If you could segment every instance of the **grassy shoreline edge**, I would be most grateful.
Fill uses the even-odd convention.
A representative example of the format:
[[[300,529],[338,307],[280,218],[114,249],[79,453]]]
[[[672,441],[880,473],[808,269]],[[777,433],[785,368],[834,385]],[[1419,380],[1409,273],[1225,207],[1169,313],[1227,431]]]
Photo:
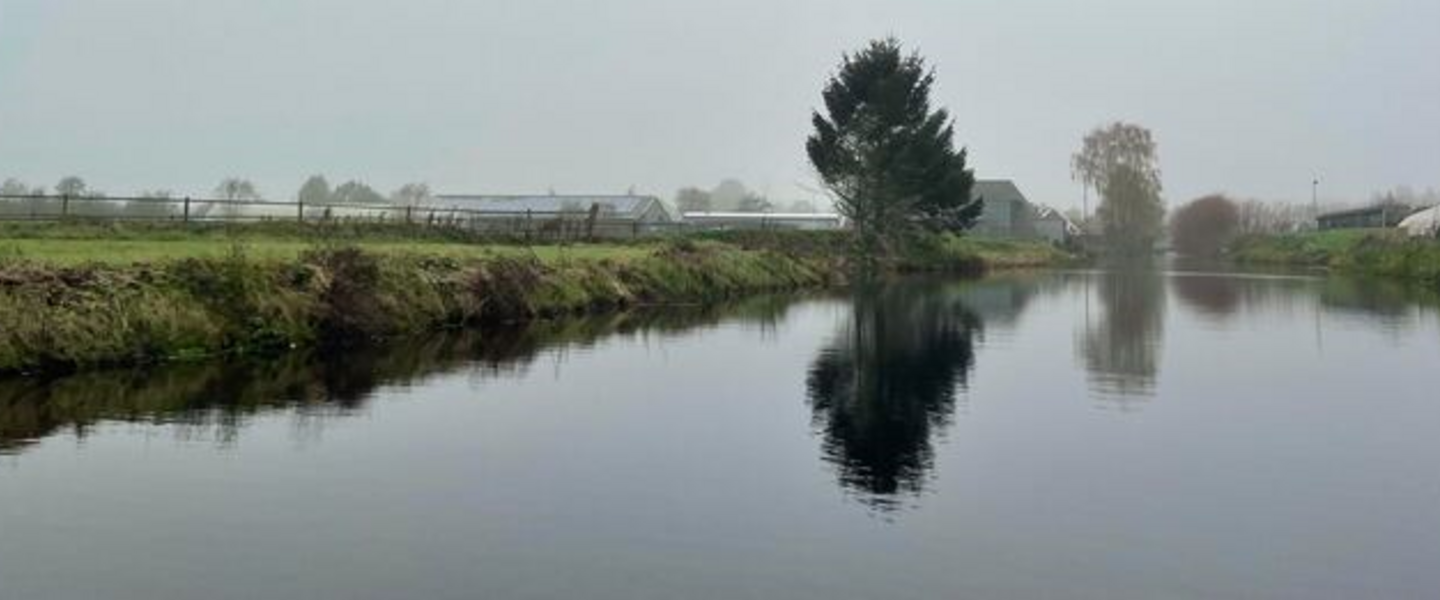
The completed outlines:
[[[641,243],[544,252],[518,245],[473,244],[397,249],[367,243],[377,232],[310,240],[291,257],[265,253],[266,240],[235,238],[223,254],[121,263],[96,260],[60,264],[44,262],[43,256],[0,257],[0,373],[51,373],[94,367],[191,360],[228,354],[256,354],[448,329],[527,321],[654,304],[717,302],[743,294],[835,286],[845,282],[847,239],[834,233],[766,232],[701,235]],[[946,236],[924,240],[891,264],[894,271],[978,273],[991,268],[1041,267],[1068,261],[1068,255],[1042,244]],[[71,237],[104,245],[107,238],[88,231]]]
[[[1236,240],[1228,253],[1230,259],[1241,264],[1316,268],[1364,276],[1382,277],[1428,285],[1440,285],[1440,241],[1424,238],[1412,238],[1393,230],[1340,230],[1284,235],[1250,236]]]

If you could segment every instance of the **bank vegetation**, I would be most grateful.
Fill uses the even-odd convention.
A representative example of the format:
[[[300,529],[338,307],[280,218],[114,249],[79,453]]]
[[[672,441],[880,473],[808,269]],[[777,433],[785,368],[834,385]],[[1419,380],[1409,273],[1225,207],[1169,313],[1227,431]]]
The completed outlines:
[[[1244,236],[1234,241],[1229,254],[1230,258],[1242,264],[1320,268],[1345,273],[1400,279],[1428,285],[1440,285],[1440,240],[1429,238],[1412,238],[1394,230],[1362,230],[1340,230],[1282,235],[1260,235]]]
[[[850,237],[838,232],[722,233],[613,245],[528,247],[523,245],[469,240],[402,241],[401,235],[379,228],[302,236],[302,231],[257,229],[255,238],[234,227],[222,235],[179,231],[166,242],[164,231],[53,230],[34,238],[0,239],[0,372],[51,372],[95,365],[144,363],[228,354],[253,354],[441,330],[520,322],[644,305],[715,302],[743,294],[842,285],[850,272]],[[889,270],[975,273],[990,267],[1040,266],[1064,260],[1065,255],[1042,244],[937,235],[918,240],[888,262]],[[70,255],[55,262],[43,254],[3,251],[9,244],[61,239],[67,248],[93,245],[93,261]],[[104,247],[123,242],[149,245],[129,262],[104,259]]]

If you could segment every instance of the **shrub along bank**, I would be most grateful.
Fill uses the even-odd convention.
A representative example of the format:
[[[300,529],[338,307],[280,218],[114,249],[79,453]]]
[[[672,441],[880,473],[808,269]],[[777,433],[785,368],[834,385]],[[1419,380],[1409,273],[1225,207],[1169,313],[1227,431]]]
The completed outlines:
[[[843,283],[846,274],[844,237],[829,235],[771,235],[720,235],[655,242],[615,255],[538,255],[512,251],[468,255],[416,252],[377,252],[350,245],[316,245],[294,258],[253,257],[245,245],[234,245],[226,255],[130,263],[51,264],[30,258],[0,262],[0,372],[40,372],[91,365],[139,363],[200,357],[222,353],[261,353],[287,348],[493,323],[520,321],[636,305],[716,301],[743,293],[828,286]],[[1063,259],[1063,254],[1038,245],[945,238],[932,239],[896,260],[896,269],[975,272],[988,266],[1035,265]]]
[[[1236,241],[1228,254],[1232,259],[1243,264],[1315,267],[1362,275],[1371,275],[1406,280],[1433,285],[1440,284],[1440,241],[1424,238],[1411,238],[1392,230],[1339,230],[1290,235],[1246,237]]]

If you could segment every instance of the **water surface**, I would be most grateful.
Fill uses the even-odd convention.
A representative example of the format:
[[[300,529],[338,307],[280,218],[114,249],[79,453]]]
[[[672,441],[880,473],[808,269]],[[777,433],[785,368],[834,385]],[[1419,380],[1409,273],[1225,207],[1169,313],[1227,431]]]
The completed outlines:
[[[908,281],[807,298],[760,298],[732,306],[574,321],[485,336],[451,334],[386,348],[292,355],[283,359],[0,382],[0,598],[941,598],[1428,598],[1440,592],[1440,319],[1429,297],[1383,282],[1175,270],[1011,274],[978,281]]]

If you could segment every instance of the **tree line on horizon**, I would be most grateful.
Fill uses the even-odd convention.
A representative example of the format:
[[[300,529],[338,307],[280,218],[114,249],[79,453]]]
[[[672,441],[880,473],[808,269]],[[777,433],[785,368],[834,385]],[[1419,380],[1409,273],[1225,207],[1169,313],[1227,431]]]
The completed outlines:
[[[59,215],[64,197],[97,201],[111,199],[110,195],[89,185],[83,178],[74,175],[63,177],[51,188],[29,185],[15,178],[9,178],[0,183],[0,196],[15,197],[0,201],[0,215]],[[408,183],[391,192],[388,196],[357,180],[350,180],[332,188],[323,175],[313,175],[304,182],[295,195],[296,201],[305,204],[391,204],[414,206],[426,203],[432,198],[429,186],[423,183]],[[184,197],[168,189],[150,189],[110,202],[89,202],[72,207],[76,214],[92,217],[151,218],[167,218],[180,215],[181,207],[175,201]],[[223,178],[212,190],[209,197],[195,197],[194,216],[203,217],[218,205],[204,202],[208,200],[243,201],[262,201],[266,198],[252,181],[238,177]],[[220,215],[233,216],[244,212],[244,206],[220,204],[218,210]]]
[[[716,187],[707,190],[692,186],[682,188],[675,194],[674,205],[680,213],[699,212],[741,212],[756,213],[775,212],[814,213],[819,211],[818,207],[810,200],[799,200],[783,204],[748,188],[738,179],[729,178],[721,181]]]

